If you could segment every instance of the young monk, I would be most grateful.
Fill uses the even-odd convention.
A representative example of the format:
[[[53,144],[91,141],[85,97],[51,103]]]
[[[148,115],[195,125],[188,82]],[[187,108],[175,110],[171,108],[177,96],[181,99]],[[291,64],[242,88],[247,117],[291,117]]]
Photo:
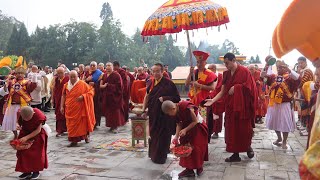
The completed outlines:
[[[208,130],[207,126],[201,117],[198,113],[198,108],[189,101],[183,101],[176,104],[168,100],[164,101],[161,108],[164,113],[170,116],[175,116],[177,125],[176,132],[173,142],[176,145],[179,139],[181,145],[184,145],[190,143],[193,149],[191,155],[187,157],[181,157],[179,164],[186,169],[180,173],[179,172],[179,177],[195,177],[194,169],[196,169],[197,175],[200,176],[203,171],[203,165],[204,161],[208,161]]]
[[[40,110],[36,108],[32,108],[27,106],[21,108],[20,112],[20,116],[18,119],[19,124],[21,128],[18,138],[21,143],[24,143],[29,141],[33,141],[33,143],[29,149],[23,150],[17,150],[17,162],[15,171],[24,173],[19,176],[19,179],[36,179],[40,177],[39,171],[43,171],[43,169],[48,169],[47,146],[47,139],[48,137],[45,131],[42,127],[45,123],[46,117]]]

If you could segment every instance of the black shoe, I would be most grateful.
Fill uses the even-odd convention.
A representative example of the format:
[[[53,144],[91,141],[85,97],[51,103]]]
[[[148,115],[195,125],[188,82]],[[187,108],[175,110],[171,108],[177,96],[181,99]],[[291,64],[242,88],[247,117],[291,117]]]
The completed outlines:
[[[241,158],[240,158],[238,153],[234,153],[233,155],[225,159],[225,162],[240,162],[241,160]]]
[[[250,147],[251,148],[247,151],[247,155],[250,159],[254,157],[254,152],[252,148]]]
[[[21,179],[27,179],[31,177],[33,175],[30,173],[25,173],[21,174],[18,178]]]
[[[38,172],[34,172],[31,177],[30,179],[38,179],[40,177],[40,173]]]
[[[50,112],[50,110],[46,109],[45,108],[44,112]]]

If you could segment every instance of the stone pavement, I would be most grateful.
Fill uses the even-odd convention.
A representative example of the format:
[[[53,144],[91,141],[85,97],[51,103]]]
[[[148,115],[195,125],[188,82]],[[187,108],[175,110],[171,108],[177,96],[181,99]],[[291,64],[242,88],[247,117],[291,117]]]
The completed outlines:
[[[96,149],[95,147],[102,144],[109,143],[121,138],[130,138],[131,134],[130,128],[130,124],[121,128],[118,134],[109,133],[107,128],[102,126],[95,131],[91,137],[92,142],[88,144],[82,143],[80,147],[70,148],[66,147],[69,143],[66,136],[56,138],[54,133],[50,134],[48,146],[49,168],[41,173],[40,179],[59,180],[59,179],[70,180],[92,180],[100,180],[104,179],[117,180],[132,179],[136,180],[141,179],[151,180],[156,179],[165,180],[174,179],[178,179],[178,174],[182,169],[178,164],[178,159],[170,154],[166,164],[161,165],[153,164],[148,157],[147,152],[112,151],[103,149]],[[223,136],[218,139],[213,139],[209,147],[209,161],[204,164],[204,175],[192,179],[206,179],[213,180],[217,179],[232,180],[250,179],[255,180],[263,179],[267,180],[272,179],[300,179],[298,173],[298,164],[305,148],[307,139],[306,137],[301,137],[297,132],[289,134],[289,142],[290,148],[286,150],[273,146],[272,143],[276,138],[275,133],[268,130],[263,125],[259,125],[255,130],[255,135],[253,139],[252,146],[255,152],[255,157],[249,160],[245,153],[241,154],[242,162],[234,163],[227,163],[223,160],[231,154],[225,152],[225,145]],[[13,137],[12,133],[8,133],[0,132],[0,179],[14,179],[21,174],[14,171],[15,163],[16,159],[15,152],[9,145],[9,140]],[[54,130],[55,126],[54,113],[48,113],[47,116],[50,127]]]

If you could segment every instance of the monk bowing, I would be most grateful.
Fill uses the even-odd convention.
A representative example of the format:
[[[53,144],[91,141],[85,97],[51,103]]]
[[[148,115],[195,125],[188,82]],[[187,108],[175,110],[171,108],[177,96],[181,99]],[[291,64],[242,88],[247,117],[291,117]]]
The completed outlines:
[[[106,72],[103,77],[100,83],[101,92],[103,99],[102,98],[103,106],[102,111],[105,116],[106,120],[106,127],[110,127],[110,131],[114,133],[118,133],[118,129],[116,129],[120,126],[123,126],[125,123],[123,110],[122,105],[122,92],[123,94],[122,87],[122,82],[121,77],[119,73],[113,70],[113,64],[109,62],[109,63],[106,64]]]
[[[253,129],[255,117],[255,113],[257,101],[257,92],[255,82],[248,69],[238,64],[236,61],[235,55],[231,53],[227,53],[224,57],[224,64],[228,70],[223,73],[223,78],[221,90],[213,99],[207,100],[206,106],[210,106],[224,96],[225,100],[225,135],[226,151],[234,154],[232,156],[225,159],[226,162],[237,162],[242,161],[238,154],[241,152],[246,152],[249,158],[254,158],[254,153],[251,147],[251,142],[253,133]]]
[[[21,129],[18,137],[20,142],[23,143],[30,141],[33,142],[30,148],[23,150],[17,150],[17,156],[16,171],[24,173],[19,176],[19,179],[36,179],[40,176],[39,172],[44,170],[48,168],[47,147],[47,143],[48,135],[42,127],[45,123],[46,117],[40,110],[36,108],[32,108],[28,106],[20,108],[20,117],[18,117],[18,123]]]
[[[179,165],[187,169],[178,174],[179,177],[191,177],[195,176],[194,171],[195,168],[198,176],[202,175],[204,161],[208,161],[208,139],[207,141],[208,133],[208,129],[206,124],[203,119],[198,112],[198,108],[188,101],[181,101],[180,103],[176,104],[171,101],[164,101],[162,105],[162,111],[168,115],[176,118],[177,127],[176,128],[176,133],[172,143],[177,144],[179,140],[181,145],[190,144],[193,148],[191,155],[187,157],[180,157]]]
[[[68,134],[68,139],[72,143],[68,146],[70,147],[78,146],[77,145],[81,140],[85,140],[86,143],[89,143],[89,133],[93,131],[95,125],[94,106],[93,101],[94,91],[93,87],[85,83],[84,81],[80,80],[76,71],[72,70],[69,75],[70,75],[70,79],[68,83],[64,87],[62,95],[61,104],[61,108],[60,110],[62,114],[65,114],[67,124]]]

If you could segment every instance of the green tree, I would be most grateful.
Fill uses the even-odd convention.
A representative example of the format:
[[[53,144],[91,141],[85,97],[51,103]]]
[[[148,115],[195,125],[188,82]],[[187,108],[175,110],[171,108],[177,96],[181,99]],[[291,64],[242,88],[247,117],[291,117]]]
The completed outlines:
[[[14,24],[13,28],[9,41],[8,40],[7,50],[6,54],[18,54],[19,48],[18,46],[19,42],[19,34],[17,28],[16,24],[15,26]]]
[[[251,55],[249,62],[250,64],[254,64],[256,61],[254,57],[252,56]]]
[[[28,32],[24,23],[23,22],[20,26],[18,36],[18,53],[15,55],[21,55],[25,57],[26,55],[27,57],[27,49],[29,48],[30,44],[30,38]]]
[[[256,54],[255,63],[261,64],[260,58],[258,54],[257,56]]]
[[[107,1],[107,3],[104,3],[102,6],[102,10],[100,12],[100,17],[104,24],[105,23],[110,23],[108,22],[113,21],[113,13],[110,5]]]
[[[6,52],[6,49],[8,45],[8,42],[11,36],[12,30],[13,32],[14,25],[19,26],[20,26],[21,22],[16,19],[16,18],[8,16],[4,14],[3,15],[1,9],[0,11],[0,51],[2,51]],[[16,28],[17,30],[17,27]]]

